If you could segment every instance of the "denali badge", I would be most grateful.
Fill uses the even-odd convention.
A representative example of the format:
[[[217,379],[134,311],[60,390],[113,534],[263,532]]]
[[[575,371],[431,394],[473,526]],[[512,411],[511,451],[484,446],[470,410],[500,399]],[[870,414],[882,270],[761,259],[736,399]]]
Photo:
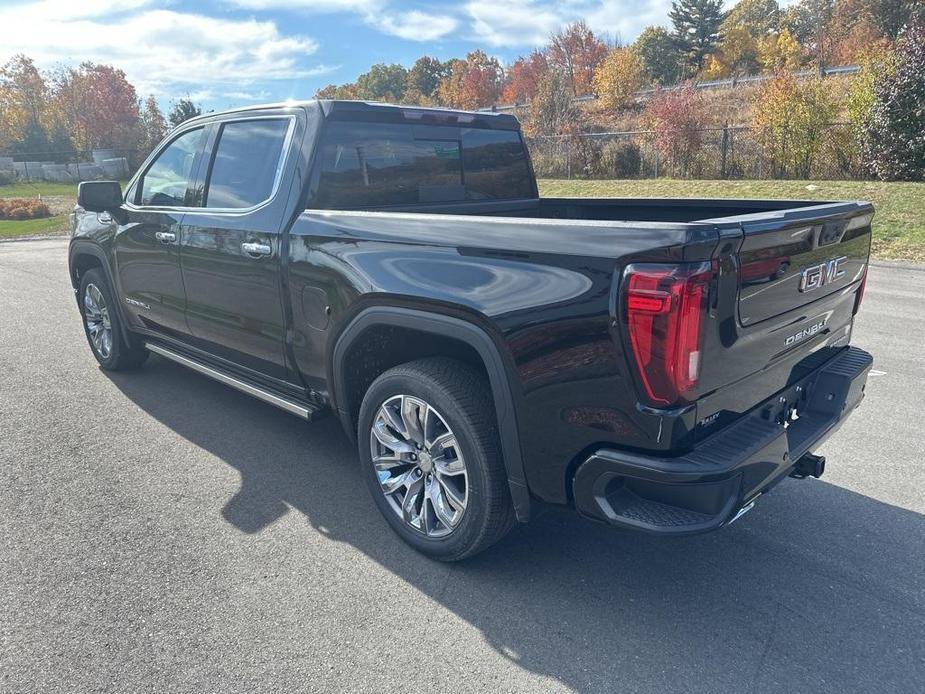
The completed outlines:
[[[799,288],[799,292],[808,292],[830,283],[843,276],[846,272],[840,266],[848,259],[846,255],[804,269],[801,273],[800,277]]]
[[[789,346],[819,333],[825,327],[826,320],[823,320],[806,328],[797,333],[786,338],[785,345]]]
[[[124,297],[125,302],[129,304],[133,305],[146,310],[150,310],[150,306],[140,301],[133,299],[129,297]]]

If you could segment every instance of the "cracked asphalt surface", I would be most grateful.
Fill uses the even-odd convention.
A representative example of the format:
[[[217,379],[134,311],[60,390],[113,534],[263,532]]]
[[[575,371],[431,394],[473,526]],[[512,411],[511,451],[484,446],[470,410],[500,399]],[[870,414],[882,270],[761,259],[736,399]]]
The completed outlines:
[[[785,481],[733,526],[711,535],[667,540],[617,531],[548,509],[488,552],[457,566],[430,562],[403,545],[381,519],[361,481],[354,451],[333,417],[311,425],[155,356],[138,374],[107,374],[98,369],[83,336],[66,271],[66,240],[0,243],[0,692],[408,691],[833,692],[921,692],[925,674],[925,443],[921,416],[925,389],[925,268],[874,266],[853,342],[875,354],[866,402],[822,450],[829,464],[823,480]]]

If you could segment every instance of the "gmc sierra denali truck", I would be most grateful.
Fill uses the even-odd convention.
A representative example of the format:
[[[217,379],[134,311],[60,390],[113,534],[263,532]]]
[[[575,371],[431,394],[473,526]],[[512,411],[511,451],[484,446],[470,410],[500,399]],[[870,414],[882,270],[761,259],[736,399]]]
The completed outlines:
[[[785,477],[821,476],[825,460],[811,452],[860,404],[872,361],[869,354],[848,344],[865,285],[873,209],[867,202],[540,198],[519,124],[512,116],[339,101],[310,101],[213,113],[185,122],[159,145],[122,192],[118,182],[81,183],[69,252],[69,269],[90,348],[104,370],[138,368],[152,351],[309,421],[330,411],[356,441],[363,473],[383,517],[412,547],[441,560],[458,560],[490,546],[541,502],[571,506],[584,516],[618,526],[667,535],[693,534],[730,524]]]

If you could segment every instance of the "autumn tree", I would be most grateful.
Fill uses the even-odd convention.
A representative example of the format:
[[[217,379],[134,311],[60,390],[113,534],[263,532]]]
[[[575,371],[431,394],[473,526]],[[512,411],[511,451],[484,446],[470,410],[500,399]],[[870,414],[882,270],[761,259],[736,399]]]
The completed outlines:
[[[580,112],[574,101],[568,77],[558,70],[550,70],[540,80],[536,95],[530,103],[524,129],[527,134],[533,137],[562,135],[574,132],[580,120]]]
[[[791,6],[782,14],[781,26],[787,29],[800,46],[810,62],[820,67],[831,64],[833,56],[833,50],[838,38],[830,32],[830,25],[835,7],[835,0],[801,0],[798,4]]]
[[[48,88],[45,80],[36,67],[32,59],[20,54],[10,59],[0,70],[0,148],[4,151],[15,149],[25,152],[41,152],[47,150],[48,142],[46,134],[48,111]]]
[[[325,100],[334,98],[339,85],[330,82],[329,84],[316,90],[314,94],[314,99],[321,99]]]
[[[135,89],[127,80],[124,72],[111,66],[84,62],[76,68],[63,69],[56,74],[52,82],[50,106],[54,118],[62,124],[76,148],[84,151],[102,147],[111,147],[125,150],[134,149],[137,145],[140,131],[140,118],[139,103]]]
[[[465,60],[457,60],[452,63],[449,76],[441,81],[438,92],[440,103],[457,108],[472,109],[491,105],[497,102],[500,96],[503,82],[503,71],[497,59],[489,56],[483,51],[477,50],[468,54]]]
[[[765,156],[771,162],[775,177],[793,176],[799,178],[806,178],[810,176],[814,160],[825,144],[825,135],[838,113],[838,104],[829,91],[826,82],[820,78],[798,80],[789,73],[781,73],[774,78],[762,84],[754,96],[752,123]]]
[[[740,0],[730,11],[723,23],[724,27],[740,26],[746,29],[753,39],[758,40],[764,36],[779,31],[781,13],[777,0]]]
[[[405,89],[405,101],[411,103],[418,103],[422,105],[429,105],[435,103],[440,82],[448,76],[450,70],[448,64],[432,57],[426,56],[417,59],[407,74]]]
[[[187,120],[201,115],[203,110],[188,97],[182,98],[174,102],[168,117],[168,119],[172,127],[176,127]]]
[[[712,79],[733,76],[738,76],[756,73],[761,69],[760,50],[762,42],[779,31],[780,19],[780,10],[777,0],[742,0],[733,7],[720,26],[721,38],[716,51],[707,60],[704,76]]]
[[[547,72],[540,81],[536,96],[530,101],[524,131],[528,136],[551,138],[536,147],[534,163],[538,170],[547,175],[559,175],[589,177],[599,171],[601,150],[597,142],[591,138],[581,136],[586,126],[582,110],[575,104],[569,77],[560,70],[553,69]]]
[[[632,46],[646,77],[647,82],[659,85],[670,85],[676,83],[682,77],[682,59],[675,42],[670,33],[661,26],[649,26],[643,30]]]
[[[838,0],[834,7],[827,32],[836,39],[832,43],[831,60],[837,64],[853,64],[863,61],[866,56],[879,47],[889,47],[893,41],[884,35],[874,20],[874,7],[879,4],[879,0]]]
[[[886,180],[925,180],[925,25],[919,23],[902,34],[893,56],[875,76],[869,110],[860,117],[860,143],[868,166],[877,177]]]
[[[664,165],[672,174],[686,177],[694,174],[696,159],[702,144],[702,138],[704,105],[702,95],[690,82],[672,90],[658,90],[649,101],[643,115],[644,126],[652,132],[653,143]]]
[[[801,48],[788,29],[784,28],[777,34],[772,33],[762,38],[758,45],[758,61],[764,71],[794,70],[800,67],[801,61]]]
[[[603,61],[596,71],[594,79],[594,88],[602,106],[607,109],[614,110],[628,107],[634,103],[635,92],[644,85],[644,72],[641,64],[633,49],[629,48],[614,48]]]
[[[560,71],[565,77],[573,95],[584,95],[592,92],[594,74],[600,64],[608,54],[608,48],[605,42],[597,37],[585,22],[581,20],[569,25],[559,32],[552,35],[546,52],[550,66]]]
[[[702,70],[709,55],[714,52],[721,38],[720,26],[724,18],[722,7],[722,0],[673,0],[669,16],[673,25],[676,44],[685,56],[689,74],[694,75]]]
[[[405,91],[408,72],[401,64],[375,64],[365,73],[358,76],[356,83],[358,97],[363,100],[395,102],[401,101]]]
[[[141,126],[141,136],[139,142],[140,155],[144,156],[151,151],[163,139],[167,132],[167,122],[153,95],[149,95],[144,101],[140,114]]]
[[[722,39],[715,52],[708,57],[702,76],[708,79],[714,79],[754,74],[760,68],[759,55],[759,43],[752,35],[748,28],[740,24],[729,25],[725,28],[722,35]]]
[[[524,103],[534,98],[538,91],[540,82],[550,69],[546,55],[542,51],[535,50],[525,57],[521,56],[506,70],[505,83],[501,98],[504,103]]]

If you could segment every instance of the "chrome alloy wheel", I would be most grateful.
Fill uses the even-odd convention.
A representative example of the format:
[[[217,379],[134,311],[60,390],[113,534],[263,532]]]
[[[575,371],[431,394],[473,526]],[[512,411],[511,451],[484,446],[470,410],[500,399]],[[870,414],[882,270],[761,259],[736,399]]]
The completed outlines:
[[[444,419],[433,407],[419,398],[408,395],[395,395],[386,400],[376,413],[370,434],[371,457],[382,491],[393,510],[409,526],[428,537],[437,538],[446,536],[458,527],[465,512],[468,496],[468,483],[466,465],[456,438]]]
[[[99,355],[104,359],[108,359],[112,353],[113,337],[108,308],[102,293],[96,285],[88,283],[83,296],[84,318],[88,332],[94,347]]]

